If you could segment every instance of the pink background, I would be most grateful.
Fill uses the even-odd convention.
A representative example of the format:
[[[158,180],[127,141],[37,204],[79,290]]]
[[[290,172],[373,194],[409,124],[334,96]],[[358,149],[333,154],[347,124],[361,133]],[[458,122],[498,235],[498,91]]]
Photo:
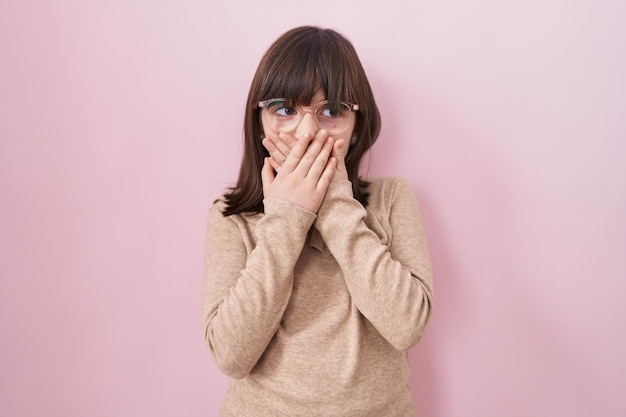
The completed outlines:
[[[371,175],[398,175],[410,178],[422,206],[436,276],[436,308],[424,341],[409,353],[413,366],[412,384],[420,417],[626,416],[626,125],[626,3],[617,0],[445,1],[365,1],[267,2],[150,1],[0,0],[0,416],[113,416],[117,417],[216,416],[227,385],[204,345],[201,318],[201,286],[206,212],[213,199],[236,179],[240,157],[243,106],[253,72],[263,52],[278,35],[294,26],[311,23],[338,28],[354,42],[369,75],[383,116],[383,133],[365,167]]]

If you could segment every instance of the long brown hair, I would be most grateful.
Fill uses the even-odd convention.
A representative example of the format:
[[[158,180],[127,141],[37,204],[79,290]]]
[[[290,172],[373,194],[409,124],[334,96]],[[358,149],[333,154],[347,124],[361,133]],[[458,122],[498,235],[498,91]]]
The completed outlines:
[[[354,197],[365,206],[367,202],[366,183],[358,178],[359,165],[363,154],[376,142],[381,126],[380,115],[365,72],[353,46],[344,36],[333,30],[310,26],[302,26],[286,32],[272,44],[262,59],[251,84],[245,113],[244,130],[244,152],[237,185],[225,195],[226,203],[225,216],[242,212],[263,213],[261,171],[265,157],[270,156],[261,143],[262,128],[257,103],[261,100],[278,97],[290,98],[294,104],[308,105],[317,91],[322,90],[329,101],[343,101],[359,104],[354,132],[357,136],[356,142],[351,145],[346,157],[346,166],[349,178],[352,183]]]

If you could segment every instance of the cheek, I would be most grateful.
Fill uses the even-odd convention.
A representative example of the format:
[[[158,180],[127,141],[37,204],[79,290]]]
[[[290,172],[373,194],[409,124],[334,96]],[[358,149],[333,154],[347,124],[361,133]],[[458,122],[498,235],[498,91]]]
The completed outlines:
[[[267,135],[271,133],[277,133],[270,127],[269,127],[266,123],[265,117],[263,115],[263,111],[262,111],[260,112],[259,113],[259,124],[263,134]]]

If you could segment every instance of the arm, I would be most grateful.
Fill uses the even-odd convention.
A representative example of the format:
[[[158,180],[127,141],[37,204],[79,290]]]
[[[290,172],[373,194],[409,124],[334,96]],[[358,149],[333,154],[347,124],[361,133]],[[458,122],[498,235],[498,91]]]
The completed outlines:
[[[379,238],[364,222],[367,213],[361,204],[352,197],[351,182],[345,180],[334,182],[329,188],[315,224],[327,246],[341,267],[354,304],[386,340],[398,350],[407,350],[418,342],[430,317],[433,298],[433,284],[429,257],[417,202],[408,182],[404,180],[396,180],[389,198],[391,207],[389,221],[392,230],[389,241],[384,245]]]
[[[209,213],[206,248],[203,298],[205,339],[219,369],[228,376],[241,379],[251,371],[263,353],[278,328],[291,294],[293,279],[293,268],[301,252],[309,229],[315,218],[315,214],[285,200],[274,198],[265,198],[265,215],[258,222],[255,229],[256,245],[248,256],[241,231],[233,218],[223,216],[218,204],[214,205]]]
[[[326,192],[336,166],[336,158],[330,158],[333,141],[325,135],[318,133],[314,138],[307,134],[295,144],[278,173],[274,174],[270,159],[266,158],[261,174],[263,189],[265,214],[257,223],[254,231],[256,245],[249,255],[243,239],[247,238],[239,228],[234,218],[225,218],[215,205],[209,215],[206,249],[204,291],[204,312],[205,338],[219,368],[230,377],[242,378],[251,371],[267,347],[278,327],[290,298],[293,282],[293,270],[302,250],[307,235]]]

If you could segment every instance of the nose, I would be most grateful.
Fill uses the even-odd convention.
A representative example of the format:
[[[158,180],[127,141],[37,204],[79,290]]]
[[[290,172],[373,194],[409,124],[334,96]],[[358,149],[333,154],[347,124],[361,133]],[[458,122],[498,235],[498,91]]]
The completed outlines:
[[[310,137],[314,137],[317,133],[319,131],[319,127],[316,120],[315,113],[315,109],[305,109],[301,120],[296,130],[295,134],[296,138],[302,138],[307,133],[309,133]]]

